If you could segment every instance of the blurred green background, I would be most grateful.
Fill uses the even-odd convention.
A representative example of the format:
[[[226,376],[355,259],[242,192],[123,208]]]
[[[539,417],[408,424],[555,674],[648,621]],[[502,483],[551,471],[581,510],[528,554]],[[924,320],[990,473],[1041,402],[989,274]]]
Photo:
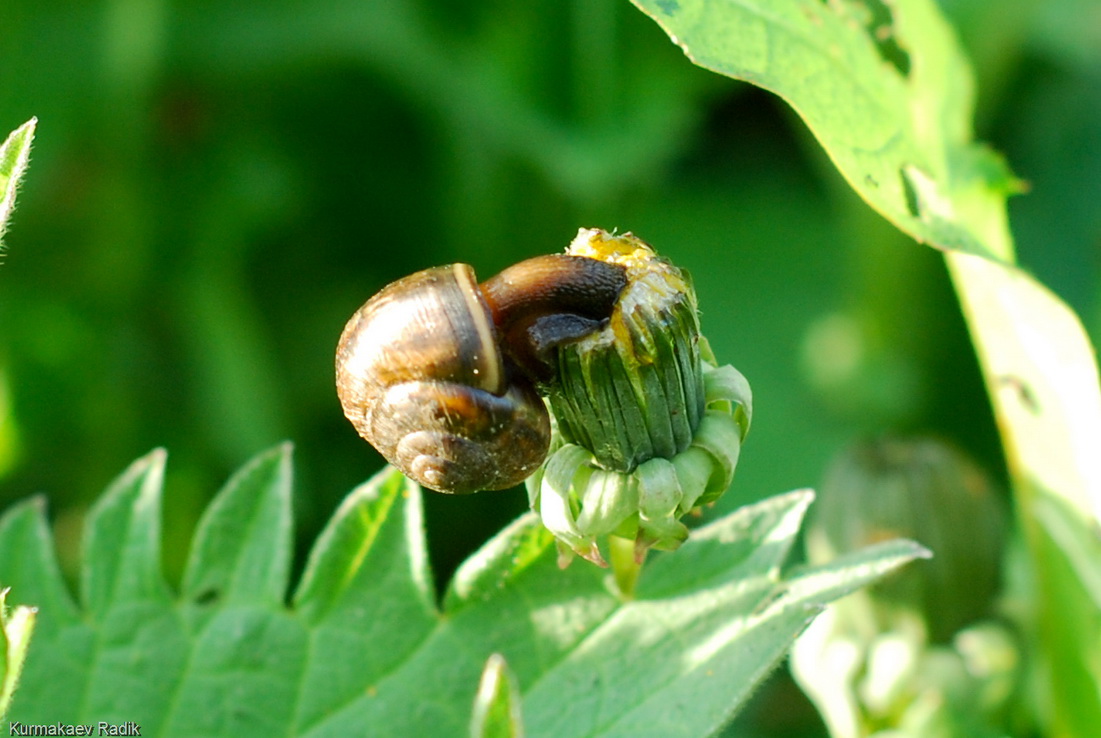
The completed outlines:
[[[831,456],[854,439],[887,431],[933,433],[952,440],[996,475],[1003,474],[998,442],[969,342],[938,253],[903,238],[851,193],[794,115],[773,96],[693,67],[654,24],[624,0],[356,1],[244,0],[6,0],[0,8],[0,127],[6,132],[36,114],[38,136],[0,266],[0,502],[47,493],[67,573],[75,571],[81,514],[129,461],[158,445],[170,449],[165,517],[166,567],[178,577],[195,520],[225,478],[251,455],[287,438],[296,443],[299,558],[343,495],[382,464],[342,417],[333,389],[331,356],[345,319],[382,284],[420,268],[453,261],[471,262],[483,278],[524,257],[563,249],[580,226],[630,230],[691,271],[698,285],[704,329],[721,360],[735,364],[754,385],[756,414],[734,485],[713,515],[770,494],[818,483]],[[1002,151],[1033,191],[1010,202],[1022,263],[1078,310],[1096,343],[1101,330],[1101,7],[1095,0],[945,0],[979,76],[978,135]],[[427,513],[433,557],[441,574],[527,505],[522,490],[457,499],[430,494]],[[785,735],[783,711],[770,710],[766,693],[740,725],[769,722],[771,735]]]

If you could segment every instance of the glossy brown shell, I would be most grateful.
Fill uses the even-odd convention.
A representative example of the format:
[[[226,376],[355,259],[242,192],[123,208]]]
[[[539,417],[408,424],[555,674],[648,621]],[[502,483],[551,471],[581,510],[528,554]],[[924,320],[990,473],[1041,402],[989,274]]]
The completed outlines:
[[[344,412],[361,436],[371,443],[389,462],[426,487],[448,493],[468,493],[486,489],[501,489],[520,483],[544,461],[550,441],[549,418],[543,401],[526,380],[509,383],[491,314],[469,265],[458,264],[421,271],[391,284],[373,297],[351,317],[340,339],[336,355],[336,385]]]

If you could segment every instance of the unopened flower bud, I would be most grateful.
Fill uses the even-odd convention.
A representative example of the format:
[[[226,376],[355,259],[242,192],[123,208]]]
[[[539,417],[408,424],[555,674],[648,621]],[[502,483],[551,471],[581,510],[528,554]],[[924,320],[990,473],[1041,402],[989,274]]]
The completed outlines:
[[[748,383],[732,366],[716,367],[705,340],[700,336],[695,294],[687,275],[660,257],[647,245],[630,234],[617,235],[582,228],[567,252],[626,266],[628,280],[606,328],[559,349],[557,378],[546,390],[557,426],[555,445],[545,466],[527,481],[531,504],[560,542],[560,549],[567,558],[571,551],[603,565],[597,538],[608,534],[634,539],[638,559],[647,548],[676,549],[689,534],[680,517],[695,507],[716,500],[729,485],[750,418],[751,395]]]

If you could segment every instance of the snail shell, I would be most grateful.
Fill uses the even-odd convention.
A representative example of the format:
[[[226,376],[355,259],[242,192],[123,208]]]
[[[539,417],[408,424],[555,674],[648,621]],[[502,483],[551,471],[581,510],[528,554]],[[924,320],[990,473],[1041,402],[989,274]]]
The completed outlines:
[[[459,494],[512,487],[534,472],[546,456],[550,440],[549,414],[534,384],[553,379],[552,348],[587,334],[605,322],[627,279],[621,267],[586,258],[559,255],[531,258],[478,285],[472,268],[462,263],[424,270],[392,283],[369,300],[351,317],[340,339],[336,356],[336,384],[343,410],[360,435],[406,475],[437,491]]]

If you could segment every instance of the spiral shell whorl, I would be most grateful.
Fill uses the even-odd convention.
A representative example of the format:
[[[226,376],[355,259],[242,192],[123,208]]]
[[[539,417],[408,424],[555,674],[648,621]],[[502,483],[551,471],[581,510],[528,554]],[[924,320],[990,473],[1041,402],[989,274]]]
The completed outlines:
[[[493,323],[470,266],[458,264],[421,271],[387,286],[356,312],[347,324],[339,342],[336,363],[338,393],[345,413],[360,435],[377,448],[389,462],[425,486],[449,493],[467,493],[485,489],[500,489],[518,484],[543,461],[550,441],[549,419],[543,401],[525,381],[509,383]]]

